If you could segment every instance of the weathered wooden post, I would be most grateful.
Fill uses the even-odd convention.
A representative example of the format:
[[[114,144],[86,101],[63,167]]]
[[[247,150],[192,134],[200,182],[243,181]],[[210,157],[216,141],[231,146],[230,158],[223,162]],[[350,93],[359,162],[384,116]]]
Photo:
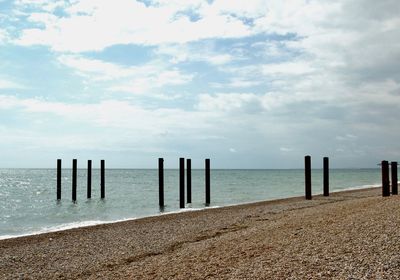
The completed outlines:
[[[61,159],[57,159],[57,200],[61,200],[61,186],[62,170],[62,161]]]
[[[329,196],[329,159],[328,157],[324,157],[323,160],[323,195],[325,196]]]
[[[159,206],[162,210],[164,207],[164,160],[163,158],[159,158],[158,161],[159,180]]]
[[[307,200],[311,200],[312,199],[311,184],[311,156],[305,156],[305,197]]]
[[[398,183],[397,166],[397,162],[391,162],[391,171],[392,189],[392,194],[394,195],[398,195]]]
[[[205,202],[206,206],[210,205],[210,159],[205,159]]]
[[[382,196],[390,196],[389,176],[389,172],[388,161],[382,161],[381,163],[382,181]]]
[[[191,185],[192,181],[191,176],[191,159],[187,159],[187,174],[186,172],[187,180],[187,203],[192,203],[192,194]]]
[[[75,202],[76,202],[77,183],[77,159],[73,159],[72,174],[72,201]]]
[[[184,158],[180,158],[179,165],[180,173],[180,177],[179,184],[180,182],[179,194],[180,200],[179,198],[180,204],[180,208],[185,208],[185,187],[184,176],[185,178],[185,169],[184,164],[185,166],[185,160]]]
[[[91,189],[92,173],[92,160],[88,160],[87,173],[87,199],[91,199]]]
[[[105,197],[105,160],[101,160],[101,171],[100,178],[101,195],[101,199],[104,199]]]

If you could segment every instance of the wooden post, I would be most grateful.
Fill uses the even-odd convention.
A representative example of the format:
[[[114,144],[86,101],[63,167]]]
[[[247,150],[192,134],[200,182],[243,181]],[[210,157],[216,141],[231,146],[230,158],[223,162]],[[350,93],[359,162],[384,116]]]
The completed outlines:
[[[397,166],[397,162],[391,162],[391,172],[392,190],[392,194],[394,195],[398,195],[398,183]]]
[[[210,205],[210,159],[205,159],[205,202],[206,206]]]
[[[104,199],[105,197],[105,160],[101,160],[101,176],[100,180],[101,194],[101,199]]]
[[[75,202],[76,202],[77,183],[77,159],[73,159],[72,174],[72,201]]]
[[[161,209],[164,208],[164,160],[163,158],[159,158],[158,160],[159,178],[159,206]]]
[[[383,161],[381,162],[382,180],[382,196],[390,196],[389,176],[389,172],[388,161]]]
[[[187,203],[192,203],[192,194],[191,185],[192,181],[191,176],[191,159],[187,159],[187,192]]]
[[[329,196],[329,159],[328,157],[324,157],[323,160],[323,195],[325,196]]]
[[[184,168],[185,163],[184,158],[180,158],[179,164],[180,172],[180,183],[179,194],[180,208],[185,208],[185,194],[184,196],[185,190],[185,184],[184,180],[185,174],[185,166]]]
[[[57,200],[61,200],[61,186],[62,170],[62,161],[61,159],[57,159]]]
[[[305,197],[307,200],[311,200],[312,199],[311,184],[311,157],[309,156],[305,156]]]
[[[92,173],[92,160],[88,160],[87,173],[87,199],[91,199],[91,189]]]

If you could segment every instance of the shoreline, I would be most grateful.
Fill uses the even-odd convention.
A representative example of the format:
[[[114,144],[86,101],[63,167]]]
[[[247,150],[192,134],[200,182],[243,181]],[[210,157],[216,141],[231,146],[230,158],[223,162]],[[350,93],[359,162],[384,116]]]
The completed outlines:
[[[27,279],[202,279],[269,279],[273,278],[310,279],[376,278],[380,275],[385,279],[394,279],[389,275],[400,275],[400,266],[389,264],[398,257],[400,233],[397,229],[400,224],[400,218],[397,212],[400,196],[382,197],[380,188],[334,192],[330,197],[316,196],[311,200],[298,197],[216,208],[209,208],[202,211],[190,211],[126,221],[10,239],[0,240],[0,279],[22,278]]]
[[[192,212],[203,211],[209,209],[213,209],[229,207],[244,206],[249,206],[253,204],[265,203],[277,201],[284,201],[288,199],[300,199],[305,197],[303,196],[292,196],[294,197],[278,198],[268,200],[264,200],[252,202],[248,202],[218,206],[219,205],[214,206],[199,208],[186,208],[178,210],[167,212],[161,212],[157,214],[147,216],[122,219],[110,221],[90,221],[74,222],[53,227],[49,228],[50,229],[39,230],[35,232],[18,235],[6,235],[0,236],[0,241],[18,238],[34,236],[51,233],[67,231],[69,230],[83,228],[92,227],[110,224],[133,221],[149,218],[182,213],[188,212]],[[351,187],[341,190],[333,190],[330,192],[331,194],[338,193],[373,189],[380,188],[380,185],[376,184],[366,185]],[[317,194],[313,194],[313,197],[317,197],[322,196],[322,192]]]

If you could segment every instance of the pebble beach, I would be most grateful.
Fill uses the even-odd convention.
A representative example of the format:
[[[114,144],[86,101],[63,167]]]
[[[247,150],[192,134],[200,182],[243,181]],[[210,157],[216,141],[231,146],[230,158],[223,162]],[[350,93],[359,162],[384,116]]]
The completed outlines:
[[[0,240],[0,279],[400,279],[400,233],[399,196],[382,197],[380,188],[332,193],[330,197],[314,196],[311,201],[300,197],[218,208],[169,214],[129,221],[67,230],[31,236]]]

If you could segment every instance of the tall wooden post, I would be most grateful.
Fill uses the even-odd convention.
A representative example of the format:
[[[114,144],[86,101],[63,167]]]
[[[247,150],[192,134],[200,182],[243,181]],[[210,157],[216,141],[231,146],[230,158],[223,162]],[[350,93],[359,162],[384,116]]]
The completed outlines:
[[[180,208],[185,208],[185,183],[184,179],[185,175],[185,169],[184,164],[185,166],[185,160],[184,158],[180,158],[179,165],[180,175],[179,186],[180,184],[179,193]]]
[[[389,172],[388,161],[382,161],[381,163],[382,181],[382,196],[390,196],[390,192],[389,177]]]
[[[88,160],[87,173],[87,198],[90,199],[91,197],[91,193],[92,177],[92,160]]]
[[[305,156],[305,197],[307,200],[311,200],[312,199],[311,184],[311,157],[309,156]]]
[[[61,159],[57,159],[57,200],[61,200],[61,186],[62,170],[62,161]]]
[[[205,203],[206,205],[210,205],[210,159],[206,159],[205,162]]]
[[[187,175],[186,173],[187,179],[187,203],[192,203],[192,189],[191,168],[191,159],[187,159]]]
[[[72,174],[72,201],[75,202],[76,202],[77,183],[77,159],[73,159]]]
[[[159,206],[160,208],[164,208],[164,160],[163,158],[159,158],[158,161],[159,180]]]
[[[398,183],[397,166],[397,162],[391,162],[391,172],[392,190],[392,194],[394,195],[398,195]]]
[[[323,195],[325,196],[329,196],[329,159],[328,157],[324,157],[323,160]]]
[[[100,178],[101,195],[101,199],[104,199],[105,197],[105,160],[101,160],[101,171]]]

